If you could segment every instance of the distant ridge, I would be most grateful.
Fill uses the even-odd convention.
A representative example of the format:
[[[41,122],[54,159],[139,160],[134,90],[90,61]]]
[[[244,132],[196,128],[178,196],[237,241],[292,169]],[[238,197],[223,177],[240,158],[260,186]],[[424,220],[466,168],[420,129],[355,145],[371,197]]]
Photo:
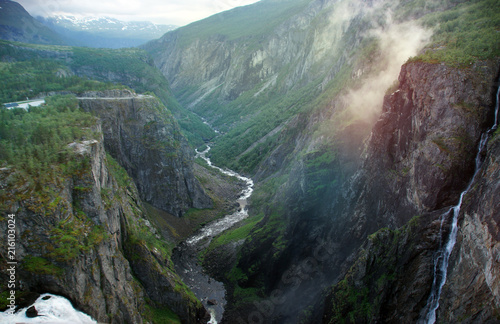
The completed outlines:
[[[178,28],[174,25],[155,24],[148,21],[134,21],[128,22],[108,17],[77,17],[70,15],[58,15],[50,17],[37,17],[38,21],[67,38],[71,40],[71,45],[93,47],[118,48],[139,46],[151,40],[159,38],[167,32]]]
[[[58,34],[32,17],[19,3],[8,0],[0,0],[0,39],[12,41],[17,41],[27,43],[63,45],[69,44]]]

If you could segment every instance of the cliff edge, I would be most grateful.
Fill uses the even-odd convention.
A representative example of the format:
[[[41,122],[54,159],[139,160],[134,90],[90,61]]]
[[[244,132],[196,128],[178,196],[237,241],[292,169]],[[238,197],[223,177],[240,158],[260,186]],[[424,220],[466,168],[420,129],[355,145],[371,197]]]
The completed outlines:
[[[193,165],[194,156],[185,139],[182,135],[173,117],[157,98],[151,96],[137,95],[131,91],[123,90],[115,91],[93,92],[83,93],[79,98],[79,104],[82,109],[99,117],[103,123],[104,142],[106,149],[125,169],[137,185],[141,199],[158,208],[180,217],[190,208],[212,208],[212,201],[204,191],[194,176]]]

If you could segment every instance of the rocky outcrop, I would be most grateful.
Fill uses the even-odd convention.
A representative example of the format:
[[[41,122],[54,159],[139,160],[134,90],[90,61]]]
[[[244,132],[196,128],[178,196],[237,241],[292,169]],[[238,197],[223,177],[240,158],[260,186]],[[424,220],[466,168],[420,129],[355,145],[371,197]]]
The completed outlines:
[[[205,193],[194,176],[192,166],[194,158],[174,119],[163,105],[155,98],[151,96],[140,96],[128,91],[108,91],[102,92],[84,93],[79,99],[80,106],[86,111],[93,113],[102,120],[105,146],[107,150],[127,171],[137,185],[141,199],[158,208],[180,217],[190,208],[207,208],[212,206],[212,201]]]
[[[384,228],[369,236],[367,240],[357,253],[357,259],[340,282],[335,285],[328,293],[324,307],[322,323],[337,323],[343,319],[348,319],[352,322],[367,323],[379,322],[388,323],[415,323],[419,320],[420,311],[425,307],[429,289],[432,284],[432,265],[435,250],[439,248],[439,240],[437,236],[441,223],[435,219],[440,217],[440,212],[415,217],[405,226],[396,230]]]
[[[88,159],[88,164],[73,177],[61,183],[52,185],[58,194],[46,202],[34,198],[14,201],[8,211],[15,213],[17,234],[16,249],[16,257],[19,265],[18,280],[20,286],[18,292],[28,291],[41,293],[49,292],[66,296],[79,308],[101,322],[121,323],[126,322],[142,323],[141,311],[144,306],[144,293],[138,282],[134,279],[128,262],[121,252],[123,242],[127,234],[126,226],[127,218],[134,215],[138,200],[134,187],[120,189],[108,168],[101,134],[100,139],[75,144],[73,148],[77,153],[77,159]],[[26,188],[22,186],[10,189],[15,191],[9,193],[21,199]],[[4,180],[11,176],[4,169],[2,176]],[[7,222],[1,222],[2,230],[6,230]],[[95,131],[100,132],[100,126]]]
[[[172,270],[174,266],[171,260],[161,253],[159,253],[155,246],[152,250],[145,242],[129,241],[125,246],[125,254],[129,256],[130,264],[135,276],[140,280],[149,298],[158,305],[166,305],[179,316],[183,323],[195,324],[208,322],[210,316],[201,303],[187,287],[182,282],[178,275]]]
[[[161,238],[148,221],[136,186],[121,167],[104,150],[104,138],[98,121],[91,139],[79,140],[68,145],[75,163],[81,162],[70,177],[66,178],[62,176],[47,185],[51,190],[49,196],[32,195],[37,189],[30,183],[11,185],[17,175],[9,167],[1,170],[0,183],[5,194],[2,198],[2,215],[14,213],[16,225],[16,258],[18,265],[16,276],[19,300],[29,292],[42,293],[48,292],[64,296],[71,300],[75,307],[87,313],[99,322],[112,323],[141,323],[150,319],[146,306],[148,300],[149,307],[173,309],[184,323],[206,323],[206,311],[198,300],[190,296],[188,288],[181,282],[168,258],[169,252],[163,247]],[[7,233],[7,221],[1,221],[0,230]],[[5,240],[0,246],[6,251]],[[8,273],[2,268],[2,278]]]

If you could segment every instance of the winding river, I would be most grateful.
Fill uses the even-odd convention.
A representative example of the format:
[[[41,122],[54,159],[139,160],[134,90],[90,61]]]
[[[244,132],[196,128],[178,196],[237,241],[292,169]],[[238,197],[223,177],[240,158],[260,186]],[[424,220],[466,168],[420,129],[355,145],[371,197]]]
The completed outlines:
[[[206,225],[190,237],[176,247],[173,252],[173,259],[176,271],[193,292],[200,300],[211,315],[209,323],[215,324],[221,321],[226,303],[224,285],[209,276],[198,263],[197,254],[208,246],[213,238],[217,235],[228,229],[238,222],[248,217],[248,212],[246,208],[247,202],[253,191],[253,183],[252,179],[242,176],[235,172],[230,170],[225,170],[212,164],[209,158],[206,156],[210,149],[210,146],[203,152],[196,151],[196,156],[201,158],[206,161],[208,165],[224,174],[235,177],[245,182],[246,185],[237,201],[239,205],[237,211],[218,220],[212,222]]]

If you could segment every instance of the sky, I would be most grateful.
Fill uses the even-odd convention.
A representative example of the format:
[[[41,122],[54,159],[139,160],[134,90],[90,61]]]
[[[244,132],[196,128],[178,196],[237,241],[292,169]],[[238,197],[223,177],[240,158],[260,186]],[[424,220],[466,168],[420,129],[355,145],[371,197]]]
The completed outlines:
[[[21,4],[33,17],[42,16],[46,17],[56,15],[72,15],[77,17],[84,16],[104,16],[126,21],[149,21],[160,24],[183,26],[195,21],[205,18],[219,12],[228,10],[235,7],[246,5],[257,2],[259,0],[15,0]]]

